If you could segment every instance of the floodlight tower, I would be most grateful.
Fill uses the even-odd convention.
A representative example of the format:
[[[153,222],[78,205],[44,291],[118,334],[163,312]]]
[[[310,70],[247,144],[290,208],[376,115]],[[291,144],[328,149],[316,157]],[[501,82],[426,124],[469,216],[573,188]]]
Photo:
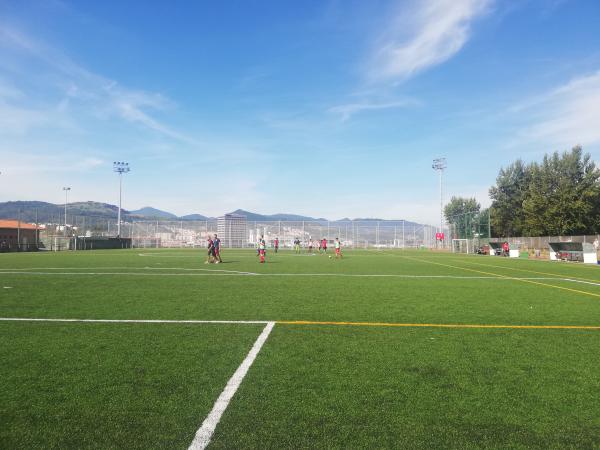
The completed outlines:
[[[113,171],[119,174],[119,197],[118,220],[118,226],[117,235],[120,239],[121,235],[121,220],[122,198],[122,174],[130,172],[130,168],[128,162],[122,162],[114,161],[113,164]]]
[[[63,232],[65,238],[66,237],[67,231],[67,215],[68,197],[68,193],[71,189],[71,187],[64,187],[61,189],[65,192],[65,196],[64,215],[64,228]]]
[[[440,233],[443,233],[443,222],[444,224],[443,215],[443,172],[447,167],[446,157],[438,158],[433,160],[432,168],[439,172],[439,177],[440,201]]]

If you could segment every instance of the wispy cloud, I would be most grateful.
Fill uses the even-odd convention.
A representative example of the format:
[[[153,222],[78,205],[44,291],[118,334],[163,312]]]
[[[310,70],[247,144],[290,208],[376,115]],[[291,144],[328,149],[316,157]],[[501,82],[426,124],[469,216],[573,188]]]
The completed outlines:
[[[491,9],[493,0],[430,0],[428,1],[415,1],[410,8],[401,10],[391,21],[389,26],[380,37],[376,46],[373,57],[369,62],[368,74],[370,79],[377,82],[384,81],[399,82],[409,78],[422,71],[446,61],[460,51],[470,37],[472,22]]]
[[[338,114],[343,122],[347,121],[349,119],[355,114],[365,111],[381,110],[388,109],[401,108],[413,106],[417,106],[421,104],[419,101],[412,99],[403,99],[405,100],[378,103],[364,102],[350,103],[331,107],[328,111],[331,113]]]
[[[56,109],[64,113],[70,109],[80,106],[102,118],[117,118],[127,122],[137,124],[170,138],[192,144],[196,143],[192,138],[184,135],[156,118],[151,112],[163,112],[172,107],[173,103],[161,94],[127,88],[105,76],[91,72],[74,61],[58,49],[41,42],[21,31],[5,24],[0,24],[0,47],[15,54],[24,55],[41,63],[48,72],[53,74],[56,86],[52,86],[63,96]],[[26,108],[13,106],[11,107],[18,113],[21,124],[20,128],[34,125],[40,122],[38,110],[26,114]],[[9,90],[0,83],[0,96],[6,97],[11,93],[14,100],[17,89]],[[24,95],[19,95],[22,104],[27,100]]]
[[[519,136],[519,141],[532,142],[538,142],[563,148],[577,144],[586,145],[600,145],[600,70],[589,75],[576,78],[563,85],[545,94],[526,101],[511,110],[513,114],[523,117],[526,124]]]

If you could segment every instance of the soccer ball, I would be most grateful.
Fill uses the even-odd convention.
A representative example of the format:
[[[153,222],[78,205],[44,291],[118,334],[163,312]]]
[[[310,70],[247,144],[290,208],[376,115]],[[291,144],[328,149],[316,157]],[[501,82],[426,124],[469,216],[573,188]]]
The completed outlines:
[[[329,259],[333,258],[331,257],[333,256],[329,255]]]

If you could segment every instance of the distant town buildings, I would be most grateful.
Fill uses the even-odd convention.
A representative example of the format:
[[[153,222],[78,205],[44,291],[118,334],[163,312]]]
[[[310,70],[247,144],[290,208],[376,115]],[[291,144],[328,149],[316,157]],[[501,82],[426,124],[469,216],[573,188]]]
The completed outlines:
[[[246,216],[237,214],[226,214],[218,218],[217,223],[217,232],[224,247],[234,247],[239,248],[246,247],[248,242],[247,224]]]

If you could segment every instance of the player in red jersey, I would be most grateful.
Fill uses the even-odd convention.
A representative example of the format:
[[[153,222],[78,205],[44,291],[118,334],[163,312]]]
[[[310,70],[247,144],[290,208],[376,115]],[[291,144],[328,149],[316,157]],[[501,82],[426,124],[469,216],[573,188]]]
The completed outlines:
[[[221,242],[217,235],[218,234],[214,234],[213,245],[214,251],[214,255],[217,264],[222,262],[221,256],[220,252],[221,248],[220,246]]]
[[[205,262],[205,264],[213,263],[216,257],[215,252],[214,242],[209,234],[207,237],[207,259]]]

